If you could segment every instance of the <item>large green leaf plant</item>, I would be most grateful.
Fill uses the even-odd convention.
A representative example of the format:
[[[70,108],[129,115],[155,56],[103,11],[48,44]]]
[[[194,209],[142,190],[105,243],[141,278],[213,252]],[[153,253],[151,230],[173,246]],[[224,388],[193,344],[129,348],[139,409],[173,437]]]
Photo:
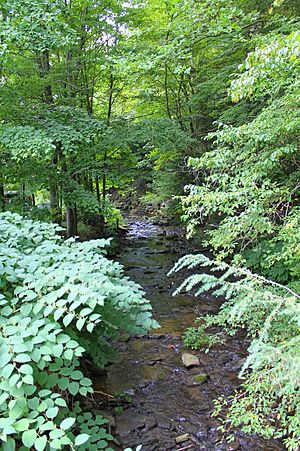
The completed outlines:
[[[123,275],[122,265],[105,258],[105,249],[110,240],[97,240],[81,243],[71,239],[65,241],[59,236],[60,228],[55,225],[27,220],[16,214],[7,212],[0,215],[0,284],[1,288],[0,303],[0,413],[0,438],[3,450],[22,449],[50,450],[63,449],[109,449],[106,441],[113,439],[102,426],[107,422],[100,416],[93,417],[92,413],[83,411],[75,397],[81,399],[93,393],[91,380],[83,374],[79,360],[86,351],[98,365],[105,365],[105,355],[109,340],[124,329],[132,333],[143,333],[156,326],[151,313],[151,307],[140,287]]]

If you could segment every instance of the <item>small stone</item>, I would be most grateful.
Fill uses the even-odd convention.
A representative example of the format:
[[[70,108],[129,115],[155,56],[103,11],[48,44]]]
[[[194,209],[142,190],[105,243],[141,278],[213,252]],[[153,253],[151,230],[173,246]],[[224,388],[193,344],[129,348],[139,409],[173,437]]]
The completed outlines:
[[[190,437],[188,433],[181,435],[176,437],[175,440],[176,443],[179,444],[189,440]]]
[[[183,353],[185,354],[182,354],[182,362],[186,369],[187,368],[191,368],[197,366],[201,365],[200,364],[198,357],[192,354],[187,353]]]

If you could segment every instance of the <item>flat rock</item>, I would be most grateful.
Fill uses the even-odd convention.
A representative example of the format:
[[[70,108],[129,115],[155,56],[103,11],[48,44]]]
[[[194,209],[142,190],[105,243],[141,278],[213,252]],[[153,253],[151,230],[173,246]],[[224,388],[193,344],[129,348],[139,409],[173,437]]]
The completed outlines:
[[[116,434],[122,437],[122,436],[126,436],[130,434],[134,430],[143,428],[145,426],[147,419],[148,418],[144,416],[134,412],[132,410],[128,410],[123,412],[120,416],[116,418]]]
[[[192,354],[187,353],[183,353],[181,357],[182,358],[182,362],[185,368],[191,368],[197,366],[201,365],[200,364],[198,357]]]
[[[189,440],[190,437],[188,433],[181,435],[176,437],[175,440],[176,443],[179,444]]]

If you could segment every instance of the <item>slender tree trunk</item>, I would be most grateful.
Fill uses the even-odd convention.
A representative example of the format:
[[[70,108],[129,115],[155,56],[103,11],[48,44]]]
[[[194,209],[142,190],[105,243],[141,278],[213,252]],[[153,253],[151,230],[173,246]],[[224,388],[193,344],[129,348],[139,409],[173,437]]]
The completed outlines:
[[[61,211],[59,205],[58,188],[57,181],[51,178],[49,182],[49,190],[50,206],[52,218],[52,222],[61,223]],[[50,59],[49,50],[45,49],[41,54],[37,55],[37,59],[39,68],[42,78],[47,77],[50,71]],[[43,101],[48,104],[53,104],[54,102],[51,85],[49,84],[45,84],[43,92]],[[52,161],[52,165],[55,169],[55,173],[58,164],[59,158],[61,151],[61,144],[57,143]]]
[[[25,192],[25,182],[23,182],[22,185],[22,195],[23,203],[25,204],[26,199]]]
[[[110,74],[109,87],[109,97],[108,101],[107,122],[107,127],[109,127],[111,123],[111,119],[113,102],[114,76],[113,78],[113,76],[112,70]],[[106,174],[107,168],[107,161],[108,157],[107,152],[105,149],[103,161],[103,165],[104,171],[102,181],[102,196],[104,200],[106,198],[107,190],[107,186],[106,188],[107,182],[107,172]]]
[[[3,182],[0,182],[0,211],[4,211],[5,209],[5,199],[4,186]]]
[[[50,192],[50,207],[52,219],[52,221],[56,223],[61,224],[62,220],[62,212],[61,203],[59,202],[59,198],[58,187],[56,183],[53,183],[50,187],[49,194]]]
[[[74,209],[75,208],[67,207],[66,210],[66,219],[67,233],[67,237],[71,237],[76,235],[77,234],[77,230],[76,215]]]
[[[106,189],[107,179],[106,172],[104,172],[102,179],[102,195],[103,199],[106,199]],[[104,154],[104,171],[106,171],[107,155],[106,151]]]
[[[100,201],[100,193],[99,178],[97,175],[95,178],[95,184],[97,199],[99,203]]]
[[[78,235],[78,215],[77,206],[75,202],[73,210],[74,218],[74,222],[75,224],[74,223],[75,234]]]
[[[56,180],[51,179],[50,182],[49,190],[50,198],[50,206],[52,217],[52,221],[60,224],[62,220],[62,212],[59,200],[58,184]],[[61,156],[61,143],[56,143],[55,154],[52,161],[53,168],[57,168],[59,159]]]
[[[166,104],[166,108],[168,116],[171,120],[172,116],[170,108],[169,92],[168,85],[168,68],[166,63],[165,65],[165,69],[164,84],[165,96]]]

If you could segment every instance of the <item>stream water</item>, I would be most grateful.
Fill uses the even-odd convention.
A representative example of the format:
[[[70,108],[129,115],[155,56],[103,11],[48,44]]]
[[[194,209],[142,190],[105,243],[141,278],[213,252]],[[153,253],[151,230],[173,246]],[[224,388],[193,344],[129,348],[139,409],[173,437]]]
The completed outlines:
[[[97,377],[95,390],[115,396],[123,391],[131,400],[118,409],[113,400],[99,399],[99,409],[109,410],[113,417],[114,434],[117,438],[115,446],[116,451],[142,444],[142,451],[187,450],[265,450],[280,450],[284,449],[280,442],[264,440],[256,436],[249,437],[237,430],[234,442],[228,444],[220,442],[220,435],[217,421],[210,416],[213,409],[213,399],[223,394],[231,394],[239,384],[237,376],[245,358],[247,344],[244,338],[234,337],[227,339],[225,344],[214,347],[209,353],[197,352],[201,366],[187,369],[183,366],[181,358],[184,348],[180,338],[186,327],[193,325],[195,318],[200,314],[216,312],[219,307],[220,301],[207,295],[198,298],[185,294],[172,298],[173,289],[185,278],[183,273],[168,278],[167,273],[178,258],[189,251],[186,242],[174,228],[155,226],[148,221],[137,220],[131,222],[129,232],[121,247],[118,259],[125,266],[127,275],[142,285],[152,303],[155,317],[162,327],[146,337],[134,338],[127,341],[128,337],[124,337],[124,342],[119,343],[119,354],[117,360],[110,364],[106,375]],[[208,377],[204,383],[198,384],[192,380],[194,376],[204,372]]]

